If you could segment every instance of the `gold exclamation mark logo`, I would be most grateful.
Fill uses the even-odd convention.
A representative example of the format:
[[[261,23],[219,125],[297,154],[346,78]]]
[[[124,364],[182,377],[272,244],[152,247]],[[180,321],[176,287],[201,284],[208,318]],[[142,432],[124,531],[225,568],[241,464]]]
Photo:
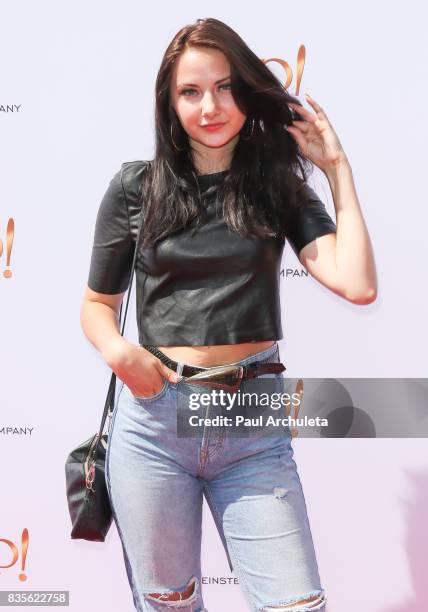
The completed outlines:
[[[306,50],[304,45],[300,45],[297,56],[296,83],[296,96],[300,95],[299,94],[301,81],[303,73],[305,62]]]
[[[28,528],[24,528],[22,534],[21,540],[22,548],[21,568],[22,572],[19,575],[19,579],[20,581],[24,581],[27,579],[27,575],[24,573],[27,554],[29,538]]]
[[[6,234],[6,268],[3,272],[3,276],[6,278],[11,278],[12,274],[12,270],[10,268],[10,264],[11,254],[14,236],[14,221],[13,217],[8,219]],[[0,258],[3,252],[3,244],[0,238]]]

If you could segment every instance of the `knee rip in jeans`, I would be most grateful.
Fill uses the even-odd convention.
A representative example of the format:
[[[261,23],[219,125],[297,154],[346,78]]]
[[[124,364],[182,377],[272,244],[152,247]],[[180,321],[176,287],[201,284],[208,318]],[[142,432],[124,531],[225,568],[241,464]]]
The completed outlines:
[[[274,495],[277,499],[284,499],[287,493],[287,489],[286,489],[282,487],[275,487],[273,491]]]
[[[322,591],[318,591],[310,594],[304,599],[297,599],[292,601],[279,603],[280,604],[272,604],[262,608],[261,612],[275,612],[281,610],[286,610],[290,612],[304,612],[324,609],[326,599]]]
[[[160,604],[164,604],[169,607],[183,607],[188,605],[197,597],[198,581],[194,575],[189,581],[182,591],[172,591],[164,593],[150,593],[144,594],[145,598],[156,601]]]

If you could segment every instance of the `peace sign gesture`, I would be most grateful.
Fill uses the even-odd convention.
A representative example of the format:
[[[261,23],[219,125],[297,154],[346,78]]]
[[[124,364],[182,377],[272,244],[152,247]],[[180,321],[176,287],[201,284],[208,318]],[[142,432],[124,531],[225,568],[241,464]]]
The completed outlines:
[[[313,113],[296,103],[289,103],[288,105],[303,117],[303,121],[299,120],[294,120],[292,126],[287,127],[287,129],[297,143],[301,153],[321,169],[325,172],[333,168],[343,161],[347,160],[346,155],[338,138],[326,114],[322,108],[309,94],[305,94],[308,102],[316,112]]]

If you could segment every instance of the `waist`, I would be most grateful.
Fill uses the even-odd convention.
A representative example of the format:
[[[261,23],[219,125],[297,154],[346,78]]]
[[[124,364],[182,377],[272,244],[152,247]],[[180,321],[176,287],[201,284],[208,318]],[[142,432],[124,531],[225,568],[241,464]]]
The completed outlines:
[[[242,379],[249,378],[254,378],[267,373],[273,373],[278,374],[286,369],[284,365],[279,361],[279,349],[278,344],[275,340],[268,348],[256,352],[242,359],[215,366],[204,367],[173,360],[157,347],[152,345],[144,345],[145,349],[151,352],[171,369],[196,384],[211,385],[222,387],[226,385],[232,389],[236,390],[239,386]]]
[[[269,348],[278,343],[274,340],[269,340],[265,341],[249,342],[244,343],[224,345],[204,346],[156,346],[159,350],[173,360],[204,368],[233,363],[243,360]]]

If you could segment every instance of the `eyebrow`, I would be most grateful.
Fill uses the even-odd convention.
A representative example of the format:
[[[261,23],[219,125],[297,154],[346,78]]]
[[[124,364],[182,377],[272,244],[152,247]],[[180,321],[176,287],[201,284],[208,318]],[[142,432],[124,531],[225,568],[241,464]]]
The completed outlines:
[[[192,83],[182,83],[177,86],[177,87],[190,86],[197,87],[197,85]],[[230,75],[226,76],[221,79],[216,81],[215,84],[218,84],[230,78],[232,76]]]

